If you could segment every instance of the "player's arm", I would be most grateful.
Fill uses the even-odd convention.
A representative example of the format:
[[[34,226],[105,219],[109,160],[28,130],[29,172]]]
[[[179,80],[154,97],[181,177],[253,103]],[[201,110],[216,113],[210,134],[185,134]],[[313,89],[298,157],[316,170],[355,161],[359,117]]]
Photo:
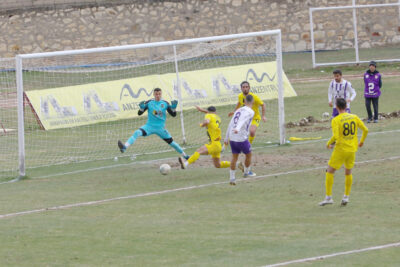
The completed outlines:
[[[263,122],[267,122],[265,121],[267,120],[265,116],[266,112],[266,105],[257,95],[256,100],[258,105],[260,105],[262,110],[261,109],[262,113],[262,118]]]
[[[195,106],[198,111],[204,113],[208,113],[208,111],[207,110],[202,108],[198,106]]]
[[[232,118],[229,124],[226,132],[226,136],[224,140],[224,145],[227,146],[229,142],[229,138],[230,132],[232,128],[233,121],[234,119]]]
[[[234,110],[235,111],[230,112],[228,115],[229,117],[233,115],[236,110],[239,109],[241,104],[239,103],[241,102],[238,102]]]
[[[210,120],[206,118],[201,124],[200,122],[200,127],[206,127],[210,122]]]
[[[382,87],[382,77],[380,74],[379,79],[379,86],[381,90]]]
[[[141,101],[139,104],[139,108],[138,115],[140,116],[148,109],[148,105],[149,101]]]
[[[333,82],[331,82],[328,88],[328,102],[330,107],[333,107],[332,98]]]
[[[359,147],[362,147],[367,136],[369,131],[368,129],[362,121],[357,116],[356,120],[357,122],[357,126],[361,129],[363,133],[362,132],[362,136],[359,143]]]
[[[354,100],[356,96],[356,92],[354,88],[352,86],[350,82],[349,84],[351,95],[350,99],[346,100],[349,102],[355,101]]]
[[[339,134],[339,125],[340,124],[336,123],[336,120],[332,120],[331,124],[332,128],[332,137],[328,140],[327,145],[326,143],[327,148],[333,148],[333,144],[338,140]]]
[[[178,101],[176,100],[172,100],[170,105],[169,103],[168,106],[167,111],[172,117],[176,117],[177,113],[176,114],[176,110],[178,103]]]

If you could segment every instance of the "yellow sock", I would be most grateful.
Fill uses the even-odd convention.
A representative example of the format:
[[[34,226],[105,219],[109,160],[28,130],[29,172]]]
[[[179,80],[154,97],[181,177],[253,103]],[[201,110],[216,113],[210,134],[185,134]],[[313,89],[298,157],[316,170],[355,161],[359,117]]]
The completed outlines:
[[[326,173],[326,179],[325,183],[326,189],[326,196],[332,196],[332,189],[334,181],[334,174],[327,172]]]
[[[229,165],[231,165],[229,161],[222,161],[220,164],[220,168],[227,168],[231,166]]]
[[[349,196],[349,195],[351,191],[352,182],[353,178],[352,174],[348,175],[345,175],[345,191],[344,195]]]
[[[191,164],[198,160],[200,156],[201,155],[197,152],[196,152],[188,159],[188,163]]]
[[[253,139],[254,141],[255,136],[249,136],[249,141],[252,145]]]

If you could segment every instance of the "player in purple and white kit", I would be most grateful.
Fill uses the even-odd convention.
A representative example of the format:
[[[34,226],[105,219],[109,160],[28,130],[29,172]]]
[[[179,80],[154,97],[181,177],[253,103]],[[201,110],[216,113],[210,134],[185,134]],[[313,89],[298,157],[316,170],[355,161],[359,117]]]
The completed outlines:
[[[334,71],[333,72],[334,78],[331,82],[328,89],[328,96],[329,106],[334,108],[333,109],[332,114],[332,118],[336,117],[339,113],[336,107],[336,99],[339,98],[343,98],[347,101],[347,105],[346,112],[350,113],[350,102],[354,101],[354,100],[356,96],[356,92],[352,86],[351,83],[343,79],[341,70],[336,70]]]
[[[230,185],[236,185],[236,180],[235,176],[236,168],[236,164],[238,157],[240,153],[244,153],[245,155],[244,178],[257,175],[250,170],[251,158],[251,145],[248,139],[249,135],[249,129],[255,113],[252,108],[254,101],[253,95],[248,94],[245,99],[245,106],[242,107],[236,110],[231,120],[226,133],[226,137],[224,141],[225,146],[227,146],[229,141],[231,148],[232,154],[232,158],[230,168]]]
[[[367,123],[370,123],[372,120],[371,101],[373,106],[374,112],[374,123],[378,123],[378,101],[381,94],[382,82],[382,78],[380,73],[376,69],[376,62],[372,61],[369,64],[369,69],[365,72],[364,77],[364,82],[365,86],[364,91],[365,103],[368,115]]]

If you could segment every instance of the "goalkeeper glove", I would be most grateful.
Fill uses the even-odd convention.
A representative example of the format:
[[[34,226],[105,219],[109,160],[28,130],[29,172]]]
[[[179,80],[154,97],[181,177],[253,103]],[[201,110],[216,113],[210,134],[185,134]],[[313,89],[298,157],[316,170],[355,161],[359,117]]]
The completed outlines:
[[[172,100],[171,103],[171,108],[175,110],[177,108],[178,102],[177,100]]]
[[[141,111],[145,110],[146,106],[145,101],[143,101],[139,103],[139,106],[140,110],[143,110]]]

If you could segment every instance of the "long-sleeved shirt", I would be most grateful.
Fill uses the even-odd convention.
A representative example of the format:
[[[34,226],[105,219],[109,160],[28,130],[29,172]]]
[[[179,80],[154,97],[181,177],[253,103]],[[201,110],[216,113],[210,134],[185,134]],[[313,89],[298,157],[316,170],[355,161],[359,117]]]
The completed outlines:
[[[254,116],[255,112],[250,108],[246,106],[245,106],[236,110],[230,122],[226,133],[226,137],[225,140],[230,140],[236,142],[242,142],[247,140],[249,135],[249,128]],[[235,133],[235,130],[239,132]]]
[[[333,107],[337,108],[336,107],[336,98],[342,98],[346,99],[346,102],[349,98],[352,102],[354,100],[356,96],[356,92],[354,88],[352,87],[351,83],[343,79],[342,79],[340,83],[338,83],[334,80],[332,80],[329,86],[328,91],[328,101],[333,103]],[[350,104],[349,102],[347,108],[350,108]]]
[[[359,128],[363,131],[362,136],[360,142],[364,142],[366,138],[368,133],[368,129],[356,114],[342,113],[337,116],[331,121],[332,131],[333,135],[327,143],[327,146],[335,143],[335,148],[345,152],[356,152],[358,149],[358,140],[357,133]]]

